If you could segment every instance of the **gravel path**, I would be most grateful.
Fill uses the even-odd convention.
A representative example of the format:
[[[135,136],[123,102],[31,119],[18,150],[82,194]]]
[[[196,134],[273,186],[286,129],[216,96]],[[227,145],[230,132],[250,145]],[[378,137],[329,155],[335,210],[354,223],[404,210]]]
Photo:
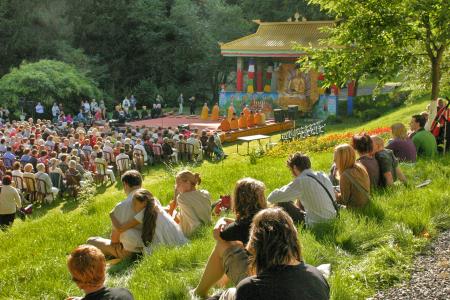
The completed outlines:
[[[443,300],[450,300],[450,229],[439,235],[438,239],[431,244],[429,251],[417,257],[415,261],[415,265],[410,282],[404,283],[396,287],[377,293],[373,300],[377,299],[414,300],[430,299]]]

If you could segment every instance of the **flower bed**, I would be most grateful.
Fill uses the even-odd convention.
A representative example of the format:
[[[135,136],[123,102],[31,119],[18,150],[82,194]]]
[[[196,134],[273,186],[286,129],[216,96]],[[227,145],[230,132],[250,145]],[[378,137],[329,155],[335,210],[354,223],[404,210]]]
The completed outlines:
[[[382,127],[366,131],[356,132],[350,132],[335,134],[328,134],[323,136],[315,137],[310,137],[306,139],[300,140],[295,140],[291,142],[284,143],[280,143],[269,151],[266,155],[277,157],[282,157],[286,156],[286,153],[293,153],[298,151],[303,153],[320,152],[327,151],[333,149],[337,145],[344,143],[351,143],[351,139],[354,134],[362,133],[364,132],[370,135],[380,135],[384,139],[390,138],[391,129],[388,127]]]

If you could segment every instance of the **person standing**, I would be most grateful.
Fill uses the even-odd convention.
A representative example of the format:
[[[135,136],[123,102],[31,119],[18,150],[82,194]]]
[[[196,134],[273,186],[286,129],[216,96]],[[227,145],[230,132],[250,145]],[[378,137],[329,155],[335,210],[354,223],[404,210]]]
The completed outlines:
[[[122,107],[126,115],[128,115],[130,106],[131,106],[130,100],[126,97],[125,97],[122,102]]]
[[[132,110],[134,110],[136,108],[137,104],[137,100],[134,95],[131,95],[130,100],[130,102]]]
[[[195,115],[195,103],[196,101],[195,96],[193,96],[189,99],[190,111],[190,115]]]
[[[183,100],[183,95],[182,92],[178,98],[179,110],[179,115],[182,115],[183,113],[183,106],[184,98]]]
[[[59,117],[60,113],[61,112],[59,107],[56,102],[55,102],[52,107],[52,111],[53,121],[54,122],[56,123]]]
[[[37,119],[43,119],[44,117],[44,108],[42,104],[40,103],[42,102],[38,102],[36,106],[35,105],[35,110]]]

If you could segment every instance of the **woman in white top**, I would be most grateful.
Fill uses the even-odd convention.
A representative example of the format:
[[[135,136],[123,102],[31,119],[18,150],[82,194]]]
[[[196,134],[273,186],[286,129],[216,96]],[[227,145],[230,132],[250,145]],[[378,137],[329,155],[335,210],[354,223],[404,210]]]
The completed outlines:
[[[200,174],[185,170],[180,172],[176,175],[175,200],[171,202],[169,209],[169,214],[173,215],[173,212],[178,205],[179,209],[179,213],[175,216],[175,220],[179,223],[182,230],[186,236],[190,236],[197,228],[203,224],[209,224],[211,221],[211,198],[209,192],[205,190],[197,190],[196,186],[201,183]]]
[[[22,207],[21,202],[20,196],[18,192],[15,188],[10,185],[12,180],[10,176],[4,176],[2,180],[2,186],[0,194],[0,229],[4,230],[3,229],[12,225],[14,221],[15,217],[16,209]]]
[[[133,210],[137,213],[133,219],[125,224],[120,224],[113,214],[111,218],[116,230],[121,233],[120,240],[124,248],[134,250],[130,252],[141,252],[149,254],[159,245],[175,246],[182,245],[188,242],[179,227],[169,215],[160,206],[158,202],[149,191],[141,188],[135,191],[133,195],[132,202]]]

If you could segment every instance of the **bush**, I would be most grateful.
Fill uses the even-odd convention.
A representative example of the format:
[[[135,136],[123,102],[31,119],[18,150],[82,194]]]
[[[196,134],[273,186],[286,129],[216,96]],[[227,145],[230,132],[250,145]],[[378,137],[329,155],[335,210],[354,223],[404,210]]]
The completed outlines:
[[[367,121],[372,120],[381,116],[387,112],[400,106],[406,102],[410,93],[409,91],[398,91],[394,90],[393,92],[387,94],[383,94],[375,96],[369,95],[361,96],[357,96],[354,102],[354,110],[353,112],[356,117],[362,121],[366,122]]]
[[[78,111],[81,99],[99,98],[102,94],[97,87],[95,82],[86,76],[74,67],[68,64],[62,62],[51,60],[42,60],[35,63],[22,63],[19,68],[14,68],[7,74],[0,79],[0,103],[8,103],[9,110],[19,107],[19,99],[38,102],[39,100],[46,108],[46,112],[48,113],[53,102],[63,103],[66,113],[73,113]],[[25,107],[25,112],[31,113],[34,109],[35,104],[31,103],[29,107]]]

